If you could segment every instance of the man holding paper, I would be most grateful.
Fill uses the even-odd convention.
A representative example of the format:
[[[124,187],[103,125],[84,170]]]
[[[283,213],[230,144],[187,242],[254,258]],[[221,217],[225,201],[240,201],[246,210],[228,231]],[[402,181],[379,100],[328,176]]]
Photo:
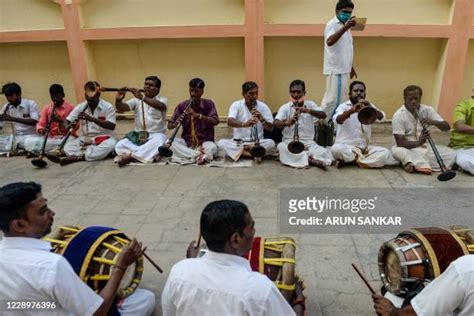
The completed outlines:
[[[357,24],[355,20],[351,15],[355,5],[349,0],[340,0],[336,6],[336,16],[326,24],[324,35],[325,44],[324,55],[324,67],[323,71],[326,78],[326,90],[322,102],[322,109],[326,112],[328,122],[332,119],[336,106],[342,103],[344,98],[348,95],[349,81],[351,78],[358,77],[353,67],[353,41],[351,33],[351,29]]]

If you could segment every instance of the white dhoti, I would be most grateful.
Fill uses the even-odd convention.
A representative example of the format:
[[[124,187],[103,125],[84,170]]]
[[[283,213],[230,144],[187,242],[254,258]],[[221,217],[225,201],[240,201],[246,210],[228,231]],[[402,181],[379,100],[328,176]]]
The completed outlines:
[[[83,143],[83,137],[75,138],[69,138],[64,147],[64,151],[67,156],[80,156],[84,155],[86,161],[92,161],[101,160],[107,157],[114,149],[117,141],[113,136],[103,141],[98,145],[88,145],[85,150],[81,148]],[[92,138],[92,142],[94,142],[94,138]],[[101,137],[100,135],[96,137]]]
[[[208,141],[204,142],[198,148],[194,149],[187,146],[186,142],[182,139],[175,139],[172,144],[173,145],[169,148],[173,151],[173,155],[170,161],[182,164],[186,164],[195,163],[201,158],[208,162],[213,160],[217,154],[217,146],[214,142]]]
[[[402,166],[412,163],[417,171],[430,171],[428,170],[436,171],[440,171],[440,168],[435,156],[430,146],[423,147],[419,147],[412,149],[408,149],[401,147],[394,146],[392,149],[392,153],[394,158],[402,163]],[[438,151],[445,164],[448,168],[452,167],[455,161],[456,157],[456,151],[452,149],[442,145],[437,145]]]
[[[350,74],[348,73],[346,74],[336,74],[326,75],[326,90],[322,101],[321,106],[323,110],[327,115],[327,121],[331,120],[337,106],[346,100],[349,92],[349,88]]]
[[[13,135],[3,135],[1,136],[0,137],[0,156],[3,155],[9,155],[12,151],[12,146],[15,146],[16,151],[17,150],[21,150],[25,149],[25,140],[31,137],[36,137],[32,135],[18,136],[18,135],[14,137]]]
[[[131,295],[117,303],[117,308],[119,313],[123,316],[130,316],[141,315],[146,316],[151,315],[154,310],[155,306],[155,302],[156,298],[154,293],[148,290],[138,288]]]
[[[235,161],[239,161],[240,157],[244,151],[244,146],[250,146],[256,143],[254,142],[238,142],[231,139],[221,139],[218,143],[218,147],[224,150],[227,156],[228,156]],[[260,145],[264,147],[266,151],[267,156],[275,147],[275,142],[271,139],[260,139]]]
[[[282,164],[298,168],[303,168],[309,166],[309,160],[320,160],[327,166],[331,165],[332,161],[332,157],[331,152],[327,149],[323,147],[318,145],[313,141],[301,141],[305,146],[305,150],[298,154],[291,153],[288,149],[288,144],[293,140],[285,140],[278,144],[278,148],[280,160]]]
[[[33,137],[28,137],[24,142],[24,147],[26,151],[32,153],[36,155],[40,155],[42,147],[44,141],[44,137],[42,136],[31,136]],[[57,136],[59,137],[48,137],[45,148],[45,152],[47,153],[55,150],[61,143],[63,139],[61,136]]]
[[[464,170],[472,175],[474,175],[474,148],[469,148],[471,149],[459,149],[455,152],[457,152],[456,159],[456,164]]]
[[[335,143],[331,148],[332,156],[337,160],[341,160],[347,163],[355,161],[360,167],[365,168],[382,168],[386,163],[390,156],[390,152],[387,148],[376,146],[368,146],[366,153],[363,153],[361,149],[357,147],[340,143]]]
[[[164,144],[167,138],[166,134],[160,133],[151,133],[146,143],[142,145],[137,145],[132,142],[127,138],[125,138],[117,142],[115,149],[116,153],[120,156],[127,156],[131,155],[135,159],[143,163],[152,163],[155,157],[158,153],[158,148]]]

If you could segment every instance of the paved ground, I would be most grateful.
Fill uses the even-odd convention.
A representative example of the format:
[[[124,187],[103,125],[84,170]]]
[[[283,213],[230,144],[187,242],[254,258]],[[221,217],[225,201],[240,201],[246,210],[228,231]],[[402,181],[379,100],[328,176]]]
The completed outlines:
[[[33,180],[42,183],[45,196],[49,199],[51,208],[56,212],[55,226],[66,224],[91,225],[105,225],[119,228],[131,236],[135,236],[148,246],[148,254],[164,268],[165,274],[159,274],[147,262],[142,286],[154,290],[158,299],[155,315],[160,315],[159,299],[168,273],[173,264],[183,258],[188,243],[197,236],[200,212],[207,203],[216,199],[229,198],[241,200],[249,206],[256,223],[257,235],[270,236],[278,234],[277,219],[279,188],[286,187],[333,188],[364,188],[444,187],[448,190],[460,187],[474,188],[474,178],[460,173],[455,180],[448,183],[439,183],[434,176],[410,175],[398,168],[375,170],[361,170],[352,166],[340,170],[331,168],[327,173],[317,169],[297,170],[282,166],[277,161],[266,161],[261,165],[248,168],[214,168],[191,166],[130,166],[119,170],[111,160],[92,163],[78,163],[63,167],[49,164],[47,169],[36,171],[24,157],[0,158],[0,185],[15,181]],[[372,304],[367,290],[349,266],[353,262],[361,266],[374,287],[380,288],[377,264],[377,252],[382,243],[395,235],[367,235],[346,234],[342,235],[295,235],[297,246],[297,270],[306,283],[308,315],[372,315]],[[386,125],[377,128],[374,140],[380,144],[389,144],[390,140]],[[122,132],[129,129],[130,122],[120,122]],[[227,129],[220,127],[218,135],[228,133]],[[446,142],[446,138],[441,138],[441,143]]]

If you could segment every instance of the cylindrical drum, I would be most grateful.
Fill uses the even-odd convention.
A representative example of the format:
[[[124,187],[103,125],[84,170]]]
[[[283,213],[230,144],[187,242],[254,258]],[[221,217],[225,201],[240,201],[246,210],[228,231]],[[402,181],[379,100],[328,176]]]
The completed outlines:
[[[54,248],[55,252],[63,256],[67,259],[78,276],[90,287],[98,292],[102,290],[110,278],[119,254],[122,250],[130,241],[121,231],[109,227],[95,226],[84,228],[77,226],[63,226],[59,228],[60,229],[44,239],[51,242]],[[117,293],[120,298],[124,298],[132,294],[138,286],[141,280],[143,272],[143,257],[140,257],[138,260],[127,268]]]
[[[474,251],[473,247],[474,239],[470,229],[463,226],[453,226],[449,228],[427,227],[410,229],[401,233],[395,238],[384,243],[379,250],[378,261],[379,271],[384,288],[393,294],[402,296],[411,291],[416,283],[423,282],[429,282],[445,271],[451,262],[462,256]]]

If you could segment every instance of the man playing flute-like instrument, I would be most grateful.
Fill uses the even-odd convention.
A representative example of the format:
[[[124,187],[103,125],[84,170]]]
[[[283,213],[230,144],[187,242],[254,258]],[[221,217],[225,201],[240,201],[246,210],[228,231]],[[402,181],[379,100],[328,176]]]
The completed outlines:
[[[119,112],[128,111],[134,111],[135,117],[135,130],[127,134],[125,138],[117,142],[115,149],[118,156],[117,160],[119,168],[133,161],[139,161],[143,163],[152,163],[155,157],[158,153],[158,149],[166,140],[166,131],[165,126],[167,106],[168,101],[166,97],[159,95],[161,84],[161,80],[156,76],[149,76],[145,78],[144,89],[144,93],[135,88],[123,88],[130,91],[135,97],[123,103],[126,91],[119,91],[116,96],[115,106]]]

